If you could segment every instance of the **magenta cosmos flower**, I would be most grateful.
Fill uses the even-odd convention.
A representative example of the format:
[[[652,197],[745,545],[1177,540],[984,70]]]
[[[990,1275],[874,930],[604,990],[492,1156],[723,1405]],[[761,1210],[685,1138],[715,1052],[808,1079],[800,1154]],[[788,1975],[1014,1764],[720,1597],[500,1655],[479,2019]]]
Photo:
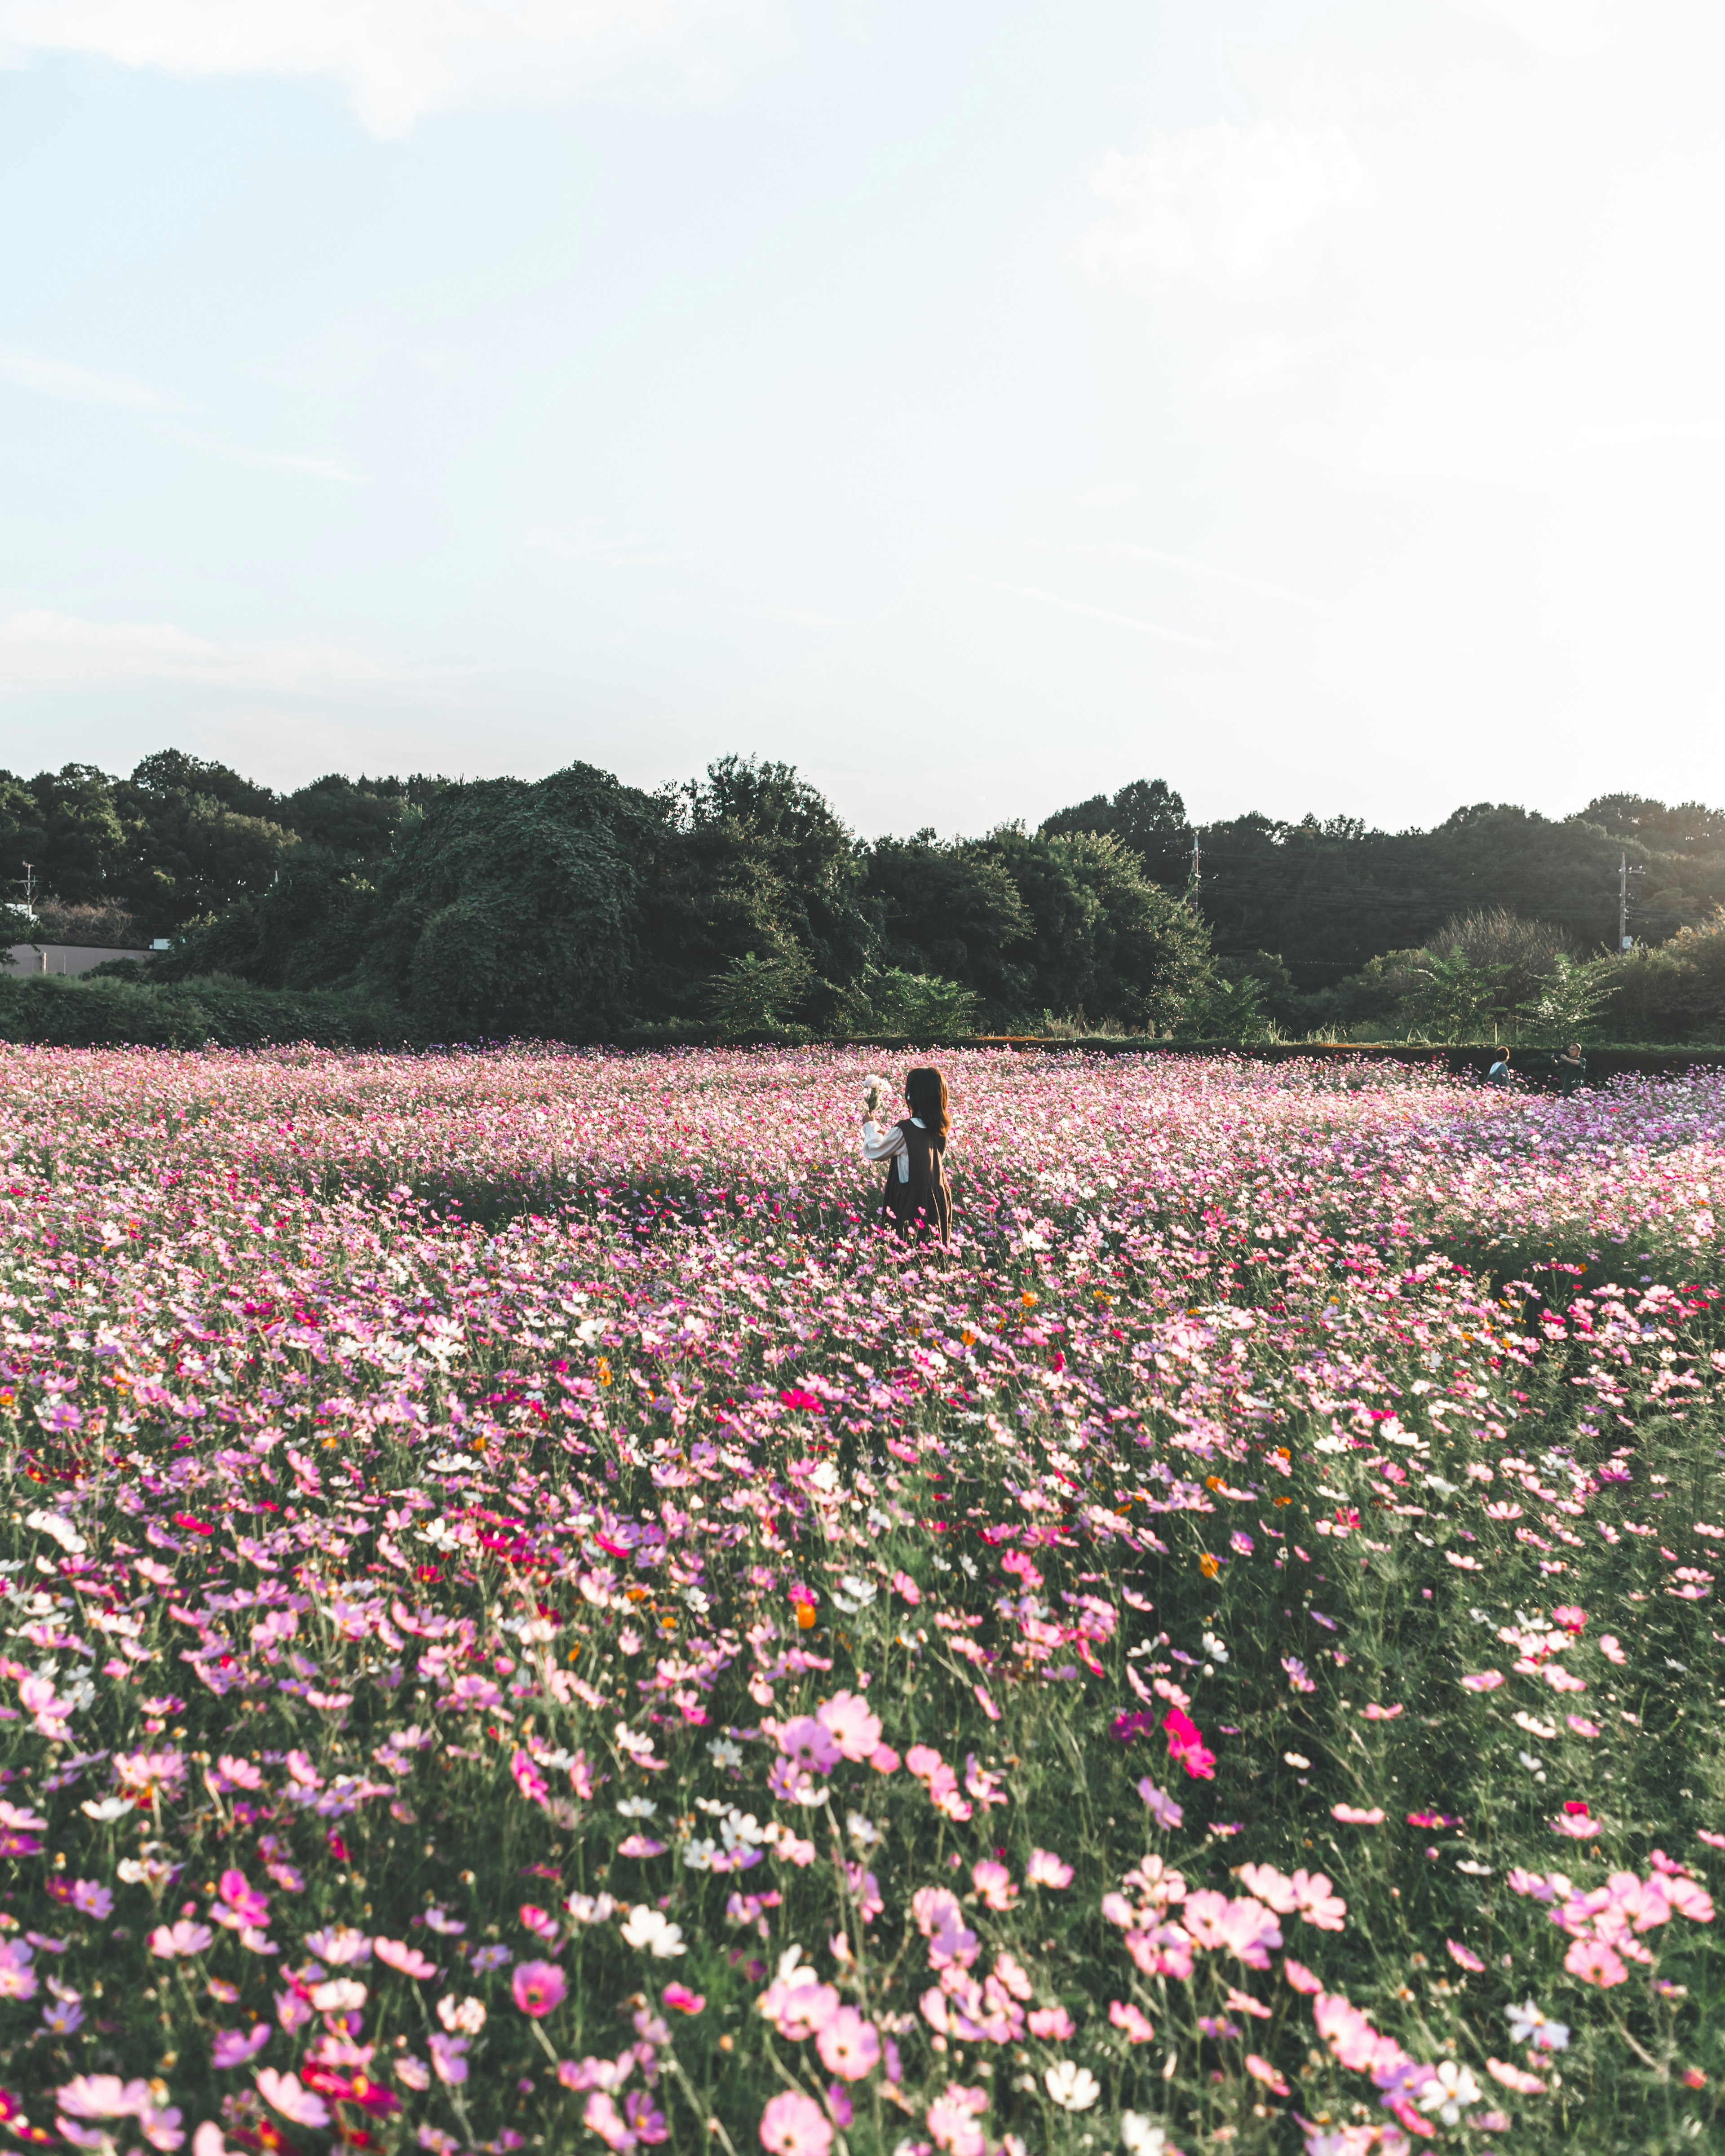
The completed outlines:
[[[511,1985],[516,2005],[522,2012],[538,2019],[550,2014],[562,2003],[567,1988],[563,1972],[554,1964],[540,1959],[521,1963],[514,1972]]]

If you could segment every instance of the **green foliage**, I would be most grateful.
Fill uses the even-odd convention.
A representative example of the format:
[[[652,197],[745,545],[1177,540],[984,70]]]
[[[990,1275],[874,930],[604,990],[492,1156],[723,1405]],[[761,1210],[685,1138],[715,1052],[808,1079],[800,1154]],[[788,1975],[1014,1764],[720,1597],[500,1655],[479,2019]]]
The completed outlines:
[[[405,1014],[353,993],[295,994],[258,988],[229,976],[208,976],[157,985],[146,978],[138,963],[128,961],[99,973],[78,977],[0,975],[0,1040],[55,1046],[244,1047],[300,1043],[332,1047],[391,1048],[424,1045],[425,1037]]]
[[[974,996],[990,1023],[1009,1022],[1027,1009],[1034,984],[1023,954],[1035,927],[1008,865],[984,844],[959,840],[942,843],[930,829],[906,839],[883,838],[864,850],[864,896],[876,930],[881,958],[891,970],[952,979]]]
[[[1006,826],[982,843],[1009,872],[1032,923],[1033,936],[1009,954],[1027,970],[1029,1007],[1109,1014],[1129,1030],[1166,1031],[1177,1024],[1208,974],[1209,940],[1204,922],[1187,904],[1150,881],[1135,855],[1116,837],[1081,832],[1050,838]]]
[[[1177,1035],[1188,1040],[1210,1040],[1246,1044],[1276,1039],[1278,1032],[1266,1006],[1266,991],[1261,980],[1248,973],[1230,979],[1218,971],[1208,978],[1181,1016]]]
[[[806,992],[813,968],[800,947],[791,944],[763,956],[751,950],[732,960],[713,979],[708,988],[708,1006],[722,1036],[732,1040],[757,1037],[781,1031]]]
[[[1473,963],[1464,951],[1452,949],[1418,953],[1409,969],[1414,987],[1404,1001],[1404,1016],[1434,1040],[1460,1042],[1482,1040],[1492,1029],[1504,967]]]
[[[852,838],[817,790],[786,764],[730,757],[710,765],[704,778],[661,793],[650,874],[640,890],[642,968],[637,1005],[648,1016],[666,1017],[698,1009],[709,994],[708,983],[754,953],[779,969],[773,993],[782,993],[793,949],[803,962],[785,1017],[819,1025],[833,1019],[867,962],[872,938],[860,899],[860,871]]]
[[[1172,887],[1187,882],[1192,838],[1201,846],[1202,878],[1194,898],[1224,954],[1261,947],[1279,951],[1307,995],[1333,989],[1390,947],[1420,947],[1436,937],[1445,922],[1497,910],[1557,927],[1579,950],[1615,939],[1620,855],[1635,869],[1634,927],[1656,942],[1702,921],[1725,897],[1725,814],[1689,803],[1675,808],[1635,796],[1601,797],[1579,815],[1556,820],[1507,804],[1481,803],[1460,808],[1435,829],[1384,833],[1348,816],[1286,823],[1255,814],[1192,829],[1175,827],[1179,798],[1158,781],[1079,804],[1046,820],[1045,830],[1112,830],[1134,846],[1156,880]],[[1136,819],[1125,805],[1134,794],[1142,804]]]
[[[1551,973],[1538,985],[1523,1014],[1527,1036],[1535,1043],[1556,1047],[1587,1037],[1593,1019],[1616,992],[1619,972],[1617,961],[1609,958],[1579,963],[1560,953]]]
[[[1706,923],[1683,930],[1658,949],[1635,951],[1620,961],[1613,1010],[1621,1029],[1633,1038],[1670,1038],[1714,1035],[1725,1025],[1725,907],[1719,908]]]
[[[638,957],[641,883],[663,825],[657,804],[591,766],[574,765],[534,784],[510,778],[446,787],[403,832],[379,890],[376,950],[365,971],[372,981],[440,1038],[465,1040],[504,1037],[595,1038],[627,1014]]]
[[[868,1013],[876,1029],[881,1033],[932,1040],[959,1039],[976,1030],[979,998],[958,982],[933,974],[911,973],[893,967],[875,976],[867,985]]]

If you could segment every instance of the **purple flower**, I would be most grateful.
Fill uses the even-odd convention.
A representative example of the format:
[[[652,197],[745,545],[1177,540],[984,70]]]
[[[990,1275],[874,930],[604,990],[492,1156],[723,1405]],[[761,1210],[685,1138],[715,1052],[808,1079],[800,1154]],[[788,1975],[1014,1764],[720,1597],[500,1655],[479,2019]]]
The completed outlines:
[[[74,1883],[70,1895],[71,1906],[80,1912],[97,1919],[105,1919],[111,1913],[114,1905],[111,1890],[100,1883],[80,1879]]]
[[[1297,1656],[1287,1656],[1281,1658],[1281,1666],[1288,1677],[1291,1689],[1296,1692],[1306,1693],[1316,1691],[1315,1682],[1308,1676],[1306,1665]]]
[[[1137,1784],[1137,1793],[1148,1809],[1158,1825],[1165,1830],[1177,1830],[1182,1825],[1184,1809],[1146,1777]]]
[[[270,2041],[271,2031],[267,2023],[260,2021],[248,2032],[217,2030],[213,2043],[213,2063],[217,2069],[228,2069],[245,2064],[256,2056]]]

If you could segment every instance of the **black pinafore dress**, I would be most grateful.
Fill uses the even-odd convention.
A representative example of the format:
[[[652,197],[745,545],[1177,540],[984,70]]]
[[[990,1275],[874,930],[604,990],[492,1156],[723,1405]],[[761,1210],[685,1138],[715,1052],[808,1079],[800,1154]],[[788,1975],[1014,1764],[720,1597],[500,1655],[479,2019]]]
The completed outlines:
[[[942,1146],[937,1145],[928,1131],[906,1117],[896,1125],[906,1142],[906,1152],[888,1161],[882,1202],[883,1218],[891,1223],[901,1235],[931,1237],[943,1244],[949,1240],[951,1214],[950,1191],[942,1162]]]

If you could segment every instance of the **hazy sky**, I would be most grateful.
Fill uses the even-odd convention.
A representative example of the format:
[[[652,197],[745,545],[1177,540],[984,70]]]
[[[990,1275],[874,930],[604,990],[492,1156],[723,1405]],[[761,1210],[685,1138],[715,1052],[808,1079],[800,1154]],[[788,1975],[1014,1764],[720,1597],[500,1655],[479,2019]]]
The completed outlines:
[[[0,0],[0,763],[129,765],[169,742],[288,785],[334,767],[536,775],[579,757],[651,784],[735,749],[795,761],[859,829],[975,830],[1159,773],[1202,815],[1356,812],[1394,827],[1492,798],[1564,813],[1612,788],[1725,800],[1720,694],[1725,362],[1725,10],[1696,0]]]

